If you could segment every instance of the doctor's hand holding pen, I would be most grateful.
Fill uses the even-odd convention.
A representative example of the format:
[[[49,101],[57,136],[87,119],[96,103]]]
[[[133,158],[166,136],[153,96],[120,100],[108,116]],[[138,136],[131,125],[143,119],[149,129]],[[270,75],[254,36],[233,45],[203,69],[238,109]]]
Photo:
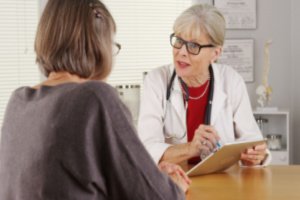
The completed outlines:
[[[189,146],[189,150],[191,157],[193,157],[201,155],[201,159],[203,159],[207,156],[217,148],[218,148],[220,138],[217,133],[213,126],[212,126],[201,124],[195,131],[195,133],[193,138]]]
[[[164,162],[160,162],[158,166],[160,170],[168,175],[178,186],[181,189],[186,193],[191,183],[191,181],[189,178],[179,165],[163,161]]]
[[[247,149],[246,151],[241,154],[241,161],[243,165],[251,166],[258,165],[262,164],[265,159],[266,159],[267,155],[266,148],[267,150],[267,146],[265,143],[260,145],[255,146],[252,148]]]

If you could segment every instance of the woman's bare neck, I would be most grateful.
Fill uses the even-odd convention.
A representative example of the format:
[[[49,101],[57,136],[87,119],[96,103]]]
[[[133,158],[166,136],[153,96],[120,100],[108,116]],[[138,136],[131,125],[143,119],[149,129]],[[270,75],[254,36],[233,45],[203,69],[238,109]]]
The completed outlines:
[[[73,74],[68,73],[70,72],[51,72],[47,78],[46,80],[35,86],[32,88],[36,89],[40,88],[42,86],[54,86],[66,83],[72,83],[70,82],[78,83],[82,83],[88,80],[89,79],[83,78],[80,77],[80,76]]]

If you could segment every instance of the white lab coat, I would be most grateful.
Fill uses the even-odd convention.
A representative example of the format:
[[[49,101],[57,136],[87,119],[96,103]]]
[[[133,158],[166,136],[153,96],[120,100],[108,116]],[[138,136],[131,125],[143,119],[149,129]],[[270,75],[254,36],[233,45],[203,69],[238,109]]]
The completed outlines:
[[[150,72],[145,78],[141,100],[138,127],[138,135],[155,162],[158,163],[163,154],[168,147],[173,144],[187,143],[186,128],[186,109],[178,79],[179,78],[175,77],[172,88],[169,103],[167,103],[166,96],[167,89],[174,67],[173,65],[165,65]],[[229,66],[217,64],[213,64],[214,80],[214,92],[211,116],[211,124],[216,130],[221,139],[221,143],[233,142],[237,140],[254,140],[263,138],[255,120],[252,111],[251,106],[244,81],[240,75]]]

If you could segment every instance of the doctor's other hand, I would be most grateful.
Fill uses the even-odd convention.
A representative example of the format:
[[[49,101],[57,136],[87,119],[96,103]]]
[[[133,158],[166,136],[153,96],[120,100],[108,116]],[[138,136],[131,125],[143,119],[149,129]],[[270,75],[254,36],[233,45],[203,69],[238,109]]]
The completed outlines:
[[[249,148],[244,151],[241,155],[241,160],[242,164],[248,166],[261,165],[266,158],[267,154],[266,151],[267,147],[265,143],[252,147],[254,148]]]
[[[220,139],[220,137],[218,135],[216,130],[212,126],[206,125],[201,124],[195,131],[195,133],[193,139],[189,144],[189,153],[190,157],[193,157],[198,156],[203,152],[211,152],[216,148],[217,144],[217,143]]]
[[[190,184],[191,184],[191,180],[189,178],[185,173],[180,166],[175,164],[163,161],[161,162],[160,162],[158,166],[160,170],[168,175],[179,187],[180,188],[185,192],[187,192],[188,189]]]

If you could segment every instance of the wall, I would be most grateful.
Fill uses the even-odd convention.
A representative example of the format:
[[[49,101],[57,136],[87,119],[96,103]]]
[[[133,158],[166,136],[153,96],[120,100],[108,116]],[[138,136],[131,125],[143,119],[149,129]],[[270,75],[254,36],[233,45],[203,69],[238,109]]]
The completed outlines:
[[[299,21],[300,15],[300,1],[298,0],[292,0],[291,3],[291,38],[292,43],[291,44],[291,52],[292,57],[291,61],[292,69],[291,75],[292,73],[292,85],[291,89],[292,97],[293,118],[294,122],[293,126],[294,134],[294,163],[300,164],[300,154],[295,152],[300,152],[300,135],[298,130],[300,130],[300,103],[299,105],[300,99],[300,92],[299,88],[300,82],[299,76],[300,78],[300,70],[298,58],[300,58],[300,25]]]

